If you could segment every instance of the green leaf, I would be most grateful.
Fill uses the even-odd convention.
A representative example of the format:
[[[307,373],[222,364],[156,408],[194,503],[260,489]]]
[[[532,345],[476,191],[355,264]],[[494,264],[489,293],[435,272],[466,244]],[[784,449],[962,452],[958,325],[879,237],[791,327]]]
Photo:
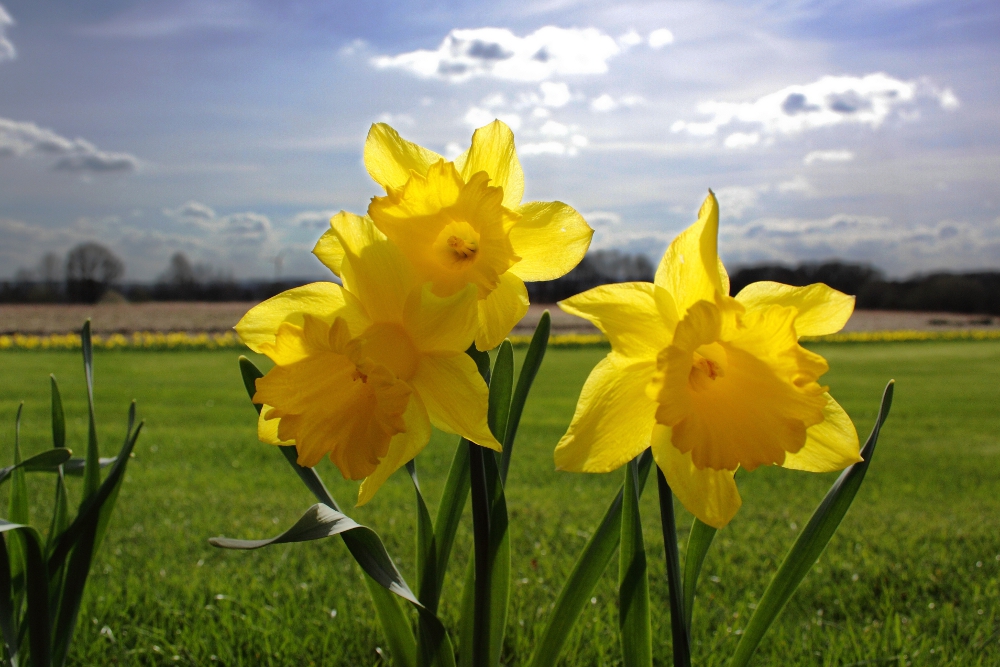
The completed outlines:
[[[496,357],[490,377],[489,384],[488,417],[488,424],[494,436],[500,443],[504,442],[511,402],[514,370],[513,361],[513,350],[509,340],[504,340],[498,348]]]
[[[638,474],[637,459],[633,459],[626,467],[621,524],[621,538],[619,564],[619,615],[620,635],[624,667],[652,667],[652,648],[647,568],[639,509]]]
[[[657,477],[661,519],[668,584],[668,589],[671,619],[671,630],[674,667],[691,667],[689,630],[685,624],[685,618],[679,554],[678,550],[672,491],[662,471],[657,466]]]
[[[64,475],[68,475],[74,477],[80,477],[84,475],[86,464],[86,458],[72,457],[63,464],[63,471]],[[98,462],[101,469],[105,468],[115,463],[118,457],[99,457]]]
[[[685,555],[683,589],[684,595],[683,605],[685,626],[690,635],[696,589],[703,563],[716,533],[717,529],[695,518],[692,524]]]
[[[61,397],[54,374],[50,374],[51,410],[51,416],[53,440],[53,448],[65,448],[65,417]]]
[[[249,550],[277,544],[310,541],[338,535],[348,530],[361,529],[369,532],[373,532],[345,515],[323,504],[315,504],[307,510],[293,526],[276,537],[260,540],[242,540],[220,537],[209,538],[209,542],[214,546],[229,549]],[[386,561],[390,558],[383,550],[379,556]]]
[[[53,641],[53,663],[58,667],[62,667],[66,660],[76,626],[76,622],[90,568],[117,497],[130,457],[143,426],[142,422],[132,431],[135,408],[134,401],[130,408],[127,437],[107,476],[94,493],[83,501],[76,517],[67,529],[59,536],[48,560],[48,572],[56,572],[66,563]]]
[[[9,519],[11,523],[27,525],[30,519],[28,495],[19,440],[23,401],[18,407],[15,419],[14,462],[11,472],[11,485],[8,509]],[[27,547],[21,534],[16,532],[10,535],[11,550],[10,555],[11,576],[13,584],[13,616],[19,618],[24,602],[25,568],[24,551]]]
[[[742,636],[730,663],[730,667],[741,667],[748,664],[764,635],[823,551],[842,521],[857,494],[869,466],[882,427],[888,415],[892,402],[894,381],[890,381],[885,389],[876,423],[861,453],[863,460],[845,469],[826,495],[788,553],[759,602],[758,606]]]
[[[17,535],[24,551],[21,557],[26,565],[25,571],[27,607],[26,620],[27,624],[32,667],[47,667],[51,666],[50,637],[49,586],[47,569],[41,546],[41,540],[36,530],[29,526],[0,520],[0,533],[10,533],[11,537]],[[10,618],[16,610],[8,606],[11,600],[9,588],[4,589],[9,580],[0,579],[0,618]],[[11,640],[8,636],[8,628],[3,628],[4,640],[10,645]],[[12,653],[18,650],[12,647]]]
[[[549,667],[556,665],[569,634],[591,597],[596,586],[618,549],[620,542],[624,484],[610,505],[597,529],[588,541],[560,593],[529,664],[533,667]],[[639,492],[641,496],[653,461],[651,451],[647,449],[639,458],[638,467]]]
[[[377,535],[369,529],[362,526],[363,530],[345,530],[338,533],[362,570],[391,650],[396,658],[409,667],[416,666],[417,646],[408,622],[393,595],[399,596],[415,605],[421,617],[427,616],[426,625],[432,628],[432,637],[441,637],[439,655],[453,657],[453,651],[443,625],[437,617],[420,603],[395,566]],[[306,486],[322,504],[334,511],[342,514],[338,505],[314,469],[298,465],[295,445],[278,447],[286,459]],[[239,364],[243,383],[251,402],[256,392],[255,382],[264,375],[247,357],[239,356]],[[258,415],[263,405],[253,403]],[[449,550],[454,538],[453,531],[447,545]],[[489,356],[482,352],[487,361]],[[444,576],[441,570],[438,576]]]
[[[462,438],[459,443],[453,458],[437,513],[435,524],[435,539],[438,561],[435,571],[438,578],[436,587],[437,597],[440,597],[454,541],[469,494],[471,483],[469,469],[469,442]],[[435,609],[439,600],[434,599]],[[424,604],[431,603],[429,598]]]
[[[21,470],[25,472],[58,472],[59,466],[70,459],[72,453],[70,449],[61,448],[46,450],[14,465],[0,468],[0,485],[7,480],[15,470]]]
[[[439,584],[440,578],[436,571],[438,562],[434,527],[419,485],[415,461],[411,460],[406,466],[415,490],[417,505],[417,533],[416,556],[418,578],[417,583],[418,597],[429,613],[418,613],[418,665],[426,666],[435,663],[450,666],[454,665],[454,651],[446,631],[435,615],[440,594]]]
[[[88,442],[81,505],[97,491],[101,481],[100,470],[100,460],[95,417],[93,386],[93,352],[91,334],[91,322],[88,318],[81,329],[81,339],[87,392],[89,421],[88,434]]]
[[[501,481],[506,481],[517,431],[525,403],[546,351],[551,329],[551,317],[547,309],[542,314],[526,353],[510,403],[505,436],[502,441],[503,447],[500,468]]]

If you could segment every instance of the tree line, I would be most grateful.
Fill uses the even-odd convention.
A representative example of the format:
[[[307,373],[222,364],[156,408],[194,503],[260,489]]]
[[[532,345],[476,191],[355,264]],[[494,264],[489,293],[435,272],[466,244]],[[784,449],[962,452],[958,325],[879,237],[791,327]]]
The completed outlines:
[[[151,301],[259,301],[310,280],[303,279],[237,281],[231,274],[202,263],[193,263],[182,251],[172,255],[165,270],[151,283],[124,283],[125,263],[106,247],[93,242],[76,245],[62,259],[54,253],[45,254],[34,269],[20,269],[13,279],[0,281],[0,303],[93,303],[100,300]],[[739,268],[730,275],[732,295],[752,282],[766,280],[799,286],[819,282],[857,297],[858,309],[908,310],[1000,315],[1000,272],[936,273],[918,275],[902,280],[889,280],[874,266],[833,260],[792,266],[770,263]],[[534,303],[553,303],[602,284],[654,280],[655,266],[645,255],[611,250],[591,251],[571,272],[557,280],[527,284],[528,294]]]

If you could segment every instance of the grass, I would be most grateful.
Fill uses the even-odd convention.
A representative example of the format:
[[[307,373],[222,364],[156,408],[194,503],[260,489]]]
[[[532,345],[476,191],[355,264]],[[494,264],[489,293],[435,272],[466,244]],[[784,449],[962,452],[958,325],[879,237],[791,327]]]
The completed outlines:
[[[129,399],[138,398],[139,414],[146,421],[109,530],[91,576],[70,661],[82,665],[376,665],[384,662],[380,631],[357,568],[339,539],[246,552],[227,552],[208,546],[208,536],[266,537],[286,529],[313,501],[278,452],[254,440],[254,415],[241,385],[233,351],[152,353],[107,350],[96,355],[96,396],[102,451],[107,456],[121,444]],[[882,388],[889,377],[898,379],[895,404],[864,486],[830,546],[765,639],[755,665],[1000,665],[1000,421],[995,392],[1000,380],[1000,342],[980,342],[814,344],[832,365],[826,379],[865,437],[873,421]],[[589,370],[606,352],[600,348],[549,351],[522,421],[507,490],[512,525],[513,585],[503,663],[522,665],[577,554],[620,483],[623,474],[582,475],[553,472],[551,450],[568,423],[580,388]],[[771,574],[835,476],[769,469],[738,477],[745,504],[731,525],[719,533],[705,565],[694,616],[693,647],[695,665],[724,665]],[[16,402],[25,399],[21,442],[29,455],[50,446],[47,374],[57,374],[66,406],[69,444],[82,454],[87,433],[81,363],[73,352],[0,353],[0,461],[10,460]],[[565,665],[619,665],[614,563],[563,653]],[[349,513],[378,531],[409,581],[413,578],[413,500],[408,478],[397,473],[369,505]],[[670,664],[669,615],[654,483],[649,484],[641,506],[649,553],[656,664]],[[417,462],[428,501],[436,505],[457,438],[437,433]],[[444,592],[446,622],[455,622],[461,574],[471,549],[468,507]],[[29,477],[34,525],[47,526],[52,480],[36,473]],[[335,496],[348,508],[357,489],[326,462],[319,467]],[[679,509],[678,525],[688,527],[691,517]]]

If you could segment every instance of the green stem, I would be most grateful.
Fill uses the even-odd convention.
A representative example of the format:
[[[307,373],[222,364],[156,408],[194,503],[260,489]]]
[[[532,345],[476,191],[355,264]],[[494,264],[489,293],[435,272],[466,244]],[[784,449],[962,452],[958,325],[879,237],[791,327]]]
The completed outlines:
[[[674,667],[691,667],[689,634],[686,626],[683,602],[683,591],[672,491],[661,469],[657,466],[657,474],[659,499],[669,593],[673,647],[673,659]]]
[[[493,454],[476,444],[469,442],[472,508],[474,539],[475,576],[474,632],[472,649],[473,655],[472,666],[477,667],[488,667],[490,652],[489,642],[491,633],[490,620],[491,603],[490,560],[490,501],[487,484],[484,456]]]

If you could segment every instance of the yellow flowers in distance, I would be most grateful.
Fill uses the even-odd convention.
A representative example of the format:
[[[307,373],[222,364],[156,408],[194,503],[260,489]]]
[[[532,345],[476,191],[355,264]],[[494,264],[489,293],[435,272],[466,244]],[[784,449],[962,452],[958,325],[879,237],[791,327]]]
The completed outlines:
[[[470,150],[453,162],[405,140],[386,124],[373,125],[365,145],[365,162],[371,176],[386,189],[386,196],[374,198],[366,217],[340,212],[313,252],[343,283],[315,283],[286,291],[252,308],[235,327],[242,341],[253,350],[267,355],[276,365],[256,383],[255,403],[262,404],[257,436],[265,443],[296,446],[299,465],[314,466],[327,454],[347,479],[363,480],[357,504],[365,504],[392,473],[416,456],[429,442],[431,424],[488,448],[502,449],[487,425],[488,389],[467,350],[474,342],[483,351],[500,344],[529,307],[524,281],[552,279],[570,271],[585,255],[593,232],[577,211],[559,202],[520,204],[524,186],[511,130],[497,121],[475,132]]]
[[[702,521],[719,529],[730,521],[742,503],[734,479],[736,469],[772,465],[817,472],[836,471],[860,460],[858,437],[849,416],[817,380],[829,369],[824,359],[799,345],[799,337],[831,334],[841,329],[853,311],[854,299],[822,284],[794,287],[771,282],[753,283],[731,298],[728,277],[717,253],[718,203],[710,191],[696,222],[669,245],[652,283],[628,283],[600,286],[559,303],[563,310],[591,321],[610,339],[612,350],[593,370],[585,384],[570,427],[554,451],[557,468],[570,471],[607,472],[616,469],[651,446],[655,460],[681,503]]]
[[[513,132],[499,120],[474,131],[470,148],[451,163],[432,151],[403,139],[393,128],[381,123],[371,126],[363,155],[370,176],[386,190],[386,197],[374,197],[367,212],[376,227],[398,246],[408,258],[421,282],[430,282],[435,295],[449,296],[471,284],[476,286],[479,327],[475,342],[479,350],[496,348],[528,310],[528,295],[523,281],[553,280],[567,273],[579,263],[589,247],[593,231],[576,210],[560,202],[521,202],[524,189],[523,173],[515,151]],[[314,254],[338,275],[341,252],[336,234],[331,230],[317,244]]]

